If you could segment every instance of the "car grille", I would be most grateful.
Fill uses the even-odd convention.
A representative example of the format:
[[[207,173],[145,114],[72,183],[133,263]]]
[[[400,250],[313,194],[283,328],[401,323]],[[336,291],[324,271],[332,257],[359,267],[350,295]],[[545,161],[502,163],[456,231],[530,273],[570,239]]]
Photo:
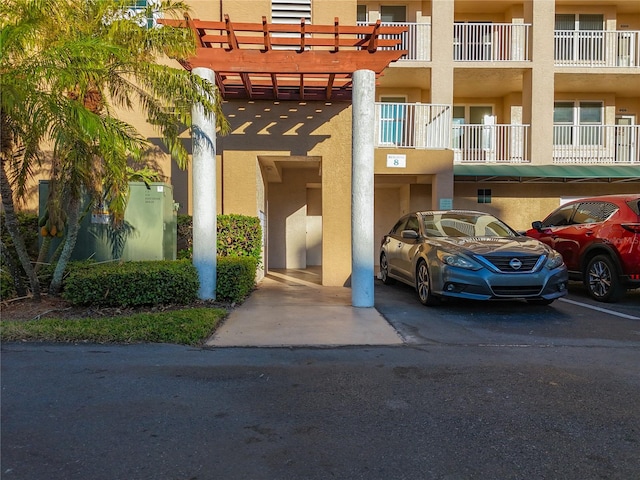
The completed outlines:
[[[501,256],[495,255],[490,256],[483,256],[482,258],[489,263],[502,272],[509,273],[519,273],[530,272],[536,269],[539,263],[543,260],[543,256],[521,255],[523,256],[511,255]],[[520,262],[520,268],[514,268],[512,261],[516,260]]]
[[[495,286],[495,285],[491,287],[493,291],[496,296],[522,297],[523,296],[536,296],[540,293],[542,289],[542,285],[522,286]]]

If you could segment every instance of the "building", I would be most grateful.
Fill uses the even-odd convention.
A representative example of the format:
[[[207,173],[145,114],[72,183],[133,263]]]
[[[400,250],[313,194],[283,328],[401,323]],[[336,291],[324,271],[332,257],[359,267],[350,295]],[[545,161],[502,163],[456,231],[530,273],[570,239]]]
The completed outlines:
[[[403,0],[364,1],[358,0],[191,0],[192,20],[226,22],[227,28],[200,33],[219,39],[212,48],[227,49],[220,36],[246,35],[271,42],[274,50],[292,48],[285,39],[293,35],[300,51],[327,48],[315,46],[312,25],[401,25],[403,32],[390,34],[397,44],[378,48],[401,50],[401,58],[385,68],[375,85],[374,180],[374,243],[403,214],[412,210],[453,207],[485,210],[497,215],[518,229],[524,229],[566,199],[585,195],[640,191],[640,2],[621,0]],[[268,268],[304,268],[321,265],[323,285],[347,285],[351,274],[351,235],[352,155],[352,107],[348,81],[333,85],[334,95],[318,96],[318,92],[331,92],[332,78],[319,87],[313,75],[301,74],[294,83],[273,76],[262,79],[239,73],[234,85],[224,83],[234,75],[216,71],[224,100],[223,110],[233,129],[229,135],[217,138],[217,213],[237,213],[261,217],[265,230],[265,263]],[[160,161],[184,213],[192,213],[190,173],[177,170],[166,159]],[[242,23],[264,24],[264,35],[242,32]]]

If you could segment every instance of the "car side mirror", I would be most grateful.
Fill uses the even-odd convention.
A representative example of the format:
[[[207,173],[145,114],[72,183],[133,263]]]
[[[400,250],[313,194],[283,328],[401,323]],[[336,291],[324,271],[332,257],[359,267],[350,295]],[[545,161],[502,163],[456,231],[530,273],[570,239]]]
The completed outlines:
[[[533,228],[539,232],[542,232],[542,222],[540,221],[536,221],[532,222],[532,228]]]
[[[407,239],[416,239],[419,237],[418,233],[412,230],[403,230],[401,233],[401,237]]]

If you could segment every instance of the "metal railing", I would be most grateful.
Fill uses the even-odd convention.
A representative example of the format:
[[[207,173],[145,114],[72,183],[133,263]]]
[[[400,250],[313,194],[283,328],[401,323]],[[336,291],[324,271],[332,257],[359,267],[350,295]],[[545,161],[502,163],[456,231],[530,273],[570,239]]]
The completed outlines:
[[[554,34],[555,42],[554,60],[556,65],[561,66],[617,67],[640,67],[640,31],[590,31],[556,30]]]
[[[381,35],[381,38],[390,38],[401,39],[401,43],[394,49],[399,50],[406,50],[409,52],[401,57],[401,61],[431,61],[431,25],[424,23],[396,22],[382,22],[381,25],[386,26],[402,26],[407,27],[407,31],[399,35]],[[357,22],[357,26],[364,26],[369,25],[369,22]],[[382,49],[386,49],[384,46]]]
[[[491,125],[454,125],[452,129],[452,148],[454,152],[454,163],[528,163],[527,153],[528,147],[529,126],[512,124],[495,124]]]
[[[447,105],[376,102],[375,107],[375,148],[447,149],[453,150],[455,163],[528,163],[532,160],[528,157],[530,126],[518,124],[478,124],[452,125],[451,107]],[[557,164],[637,164],[640,168],[640,125],[555,125],[553,129],[553,162]]]
[[[375,107],[375,122],[376,126],[375,139],[375,147],[430,149],[445,149],[450,148],[451,125],[451,107],[447,105],[376,102]]]
[[[529,61],[529,37],[530,25],[506,23],[502,24],[490,23],[458,23],[454,25],[453,56],[454,61],[474,62],[479,61],[501,62],[512,61]]]
[[[559,164],[636,164],[640,165],[640,125],[592,125],[570,126],[555,125],[554,132],[553,162]]]

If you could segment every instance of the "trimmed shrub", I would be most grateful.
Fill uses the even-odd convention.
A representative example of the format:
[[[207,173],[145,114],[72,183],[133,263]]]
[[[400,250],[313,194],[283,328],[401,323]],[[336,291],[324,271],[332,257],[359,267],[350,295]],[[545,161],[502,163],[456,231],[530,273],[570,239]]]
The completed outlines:
[[[164,304],[188,304],[196,299],[199,285],[197,271],[190,261],[141,261],[133,262],[98,264],[82,267],[75,266],[69,269],[69,275],[65,280],[62,297],[74,304],[85,305],[116,306],[125,307]]]
[[[217,216],[217,256],[222,257],[233,256],[244,257],[248,256],[256,259],[258,266],[261,261],[262,229],[259,218],[234,214]],[[192,258],[192,217],[187,215],[178,215],[177,222],[178,237],[177,241],[178,249],[178,258]]]
[[[253,289],[255,285],[255,277],[257,265],[257,260],[252,257],[217,257],[217,276],[216,297],[221,300],[225,300],[237,302],[243,300]]]
[[[240,215],[219,215],[217,218],[217,255],[222,257],[227,256],[237,256],[242,257],[247,256],[255,258],[258,263],[261,259],[262,228],[258,218]]]

